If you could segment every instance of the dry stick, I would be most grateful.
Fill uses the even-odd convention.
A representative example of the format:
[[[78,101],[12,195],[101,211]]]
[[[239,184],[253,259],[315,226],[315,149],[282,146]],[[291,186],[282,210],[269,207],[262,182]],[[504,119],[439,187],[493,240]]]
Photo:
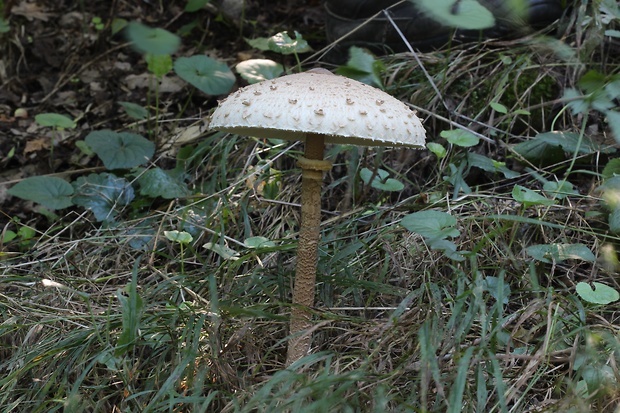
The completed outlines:
[[[293,302],[290,319],[290,339],[288,345],[286,364],[288,366],[308,354],[311,340],[310,332],[302,333],[312,327],[311,314],[309,310],[314,304],[315,285],[318,256],[318,246],[320,238],[321,206],[321,188],[324,171],[331,169],[331,162],[323,160],[324,146],[324,136],[315,134],[308,134],[306,138],[305,158],[299,158],[299,164],[302,170],[301,221],[299,236],[295,279],[293,293]]]

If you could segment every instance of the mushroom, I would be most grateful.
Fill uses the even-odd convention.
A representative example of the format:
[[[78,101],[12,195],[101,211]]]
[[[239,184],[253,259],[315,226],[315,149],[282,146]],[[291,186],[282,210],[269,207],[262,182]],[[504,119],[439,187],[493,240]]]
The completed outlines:
[[[324,172],[331,169],[331,162],[323,159],[325,143],[422,148],[425,142],[425,132],[419,119],[413,111],[400,101],[380,90],[357,81],[333,74],[327,70],[318,68],[304,73],[289,75],[244,87],[224,99],[212,114],[209,125],[211,129],[263,138],[273,138],[305,142],[305,156],[297,159],[302,171],[301,219],[290,323],[290,337],[286,362],[287,366],[309,353],[311,336],[306,330],[312,326],[310,309],[314,304],[316,272],[320,234],[321,202],[321,186]]]

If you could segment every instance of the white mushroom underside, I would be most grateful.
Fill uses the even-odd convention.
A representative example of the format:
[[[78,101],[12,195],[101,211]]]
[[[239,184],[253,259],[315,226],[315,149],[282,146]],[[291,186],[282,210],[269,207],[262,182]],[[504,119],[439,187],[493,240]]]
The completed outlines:
[[[238,134],[258,137],[305,141],[306,133],[324,134],[326,143],[349,144],[372,146],[401,146],[424,147],[425,132],[420,121],[413,111],[401,102],[383,91],[354,80],[324,72],[311,71],[266,81],[245,87],[232,94],[222,101],[211,117],[209,128]]]

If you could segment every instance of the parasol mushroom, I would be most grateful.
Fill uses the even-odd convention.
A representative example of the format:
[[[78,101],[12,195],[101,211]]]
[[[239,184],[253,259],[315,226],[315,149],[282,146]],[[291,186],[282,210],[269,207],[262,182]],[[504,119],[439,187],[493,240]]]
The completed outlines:
[[[420,121],[413,111],[403,103],[382,91],[354,80],[333,74],[325,69],[313,69],[307,72],[285,76],[244,87],[235,92],[222,101],[211,116],[209,127],[216,130],[262,138],[274,138],[305,142],[305,156],[299,158],[298,163],[302,170],[301,218],[290,324],[290,336],[286,364],[291,364],[309,352],[311,335],[303,332],[312,326],[311,315],[308,310],[314,303],[316,272],[320,234],[320,208],[321,186],[324,172],[331,169],[331,162],[323,159],[325,143],[422,148],[425,142],[425,132]]]

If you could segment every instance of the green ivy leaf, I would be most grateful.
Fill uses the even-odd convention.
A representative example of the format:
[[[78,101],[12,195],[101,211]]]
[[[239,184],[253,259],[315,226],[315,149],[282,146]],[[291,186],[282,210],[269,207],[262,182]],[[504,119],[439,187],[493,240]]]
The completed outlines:
[[[479,30],[489,28],[495,24],[495,20],[492,13],[475,0],[415,0],[415,4],[423,10],[426,15],[446,26],[470,30]]]
[[[164,29],[158,28],[152,28],[137,22],[131,22],[125,28],[128,39],[133,43],[133,47],[139,52],[143,54],[149,53],[155,55],[170,55],[176,52],[181,42],[179,37]]]
[[[607,305],[620,299],[620,295],[617,290],[604,284],[596,282],[589,283],[579,282],[576,286],[576,292],[583,300],[595,304]],[[594,286],[594,289],[591,287]]]
[[[440,136],[446,139],[450,143],[457,146],[464,147],[469,147],[477,145],[479,142],[480,138],[468,131],[461,129],[456,129],[452,130],[445,130],[440,133]]]
[[[265,237],[259,236],[253,236],[255,237],[250,237],[244,240],[244,244],[247,247],[252,249],[265,248],[275,247],[276,244],[272,241]]]
[[[289,33],[285,31],[276,34],[268,39],[268,44],[269,50],[286,55],[297,53],[302,53],[312,51],[312,49],[304,39],[301,34],[295,31],[295,37],[294,41],[288,34]]]
[[[555,200],[547,198],[540,194],[534,191],[519,185],[515,185],[512,191],[512,196],[515,201],[522,203],[525,208],[536,205],[555,205]]]
[[[614,137],[616,142],[620,143],[620,112],[610,110],[606,112],[606,118]]]
[[[368,185],[369,183],[373,188],[385,191],[400,191],[404,188],[404,184],[397,180],[389,177],[389,172],[379,168],[371,183],[370,181],[373,175],[373,171],[367,168],[363,168],[360,172],[360,176],[364,183]]]
[[[230,91],[235,82],[235,76],[225,63],[216,60],[203,55],[198,55],[189,57],[182,57],[176,60],[174,64],[174,72],[181,78],[206,94],[211,95],[219,95],[227,93]]]
[[[172,57],[168,54],[156,54],[146,53],[144,57],[147,63],[148,70],[152,73],[159,79],[171,71],[173,66]]]
[[[595,262],[596,258],[590,249],[585,245],[580,243],[570,244],[554,243],[556,244],[537,244],[526,248],[527,253],[533,258],[539,261],[547,263],[560,262],[570,259],[576,259],[588,262]]]
[[[436,240],[460,236],[460,232],[455,227],[457,221],[455,217],[442,211],[429,210],[427,211],[421,211],[406,215],[401,221],[401,225],[410,231],[418,234],[430,240]]]
[[[127,180],[108,173],[103,173],[99,174],[91,174],[87,176],[78,178],[73,184],[75,190],[75,194],[73,198],[74,203],[92,211],[97,221],[113,221],[121,208],[128,205],[135,197],[133,188]]]
[[[84,140],[103,162],[106,169],[110,170],[117,169],[132,168],[144,164],[154,155],[155,149],[155,145],[145,138],[137,134],[125,132],[118,133],[110,130],[91,131]]]
[[[173,230],[171,231],[164,231],[164,234],[168,240],[179,243],[179,244],[183,244],[187,245],[193,241],[193,237],[188,232],[182,231]]]
[[[184,9],[184,11],[189,12],[193,12],[197,11],[201,9],[207,4],[211,1],[209,0],[188,0],[186,5]]]
[[[74,192],[73,187],[63,179],[56,177],[35,176],[24,179],[9,189],[8,193],[13,196],[40,204],[49,209],[61,209],[73,205],[71,198]]]
[[[496,173],[501,172],[506,178],[511,179],[520,175],[518,173],[507,168],[504,163],[497,162],[483,155],[477,154],[470,151],[467,155],[468,162],[471,166],[476,167],[488,172],[492,173]]]
[[[157,197],[161,197],[165,199],[171,199],[184,197],[189,195],[190,192],[185,184],[176,179],[167,172],[159,168],[152,168],[141,174],[138,179],[138,182],[140,186],[140,194],[154,198]]]
[[[430,142],[426,144],[427,148],[427,149],[437,156],[437,158],[441,160],[443,158],[447,155],[447,151],[445,147],[442,145],[438,143],[432,142]]]
[[[573,184],[567,181],[562,181],[558,182],[552,181],[546,181],[543,186],[543,191],[550,196],[560,199],[564,199],[569,195],[574,195],[579,193],[574,189]]]
[[[349,50],[349,58],[346,65],[339,67],[336,71],[337,74],[351,78],[367,84],[375,86],[382,89],[384,88],[383,82],[381,77],[381,73],[385,68],[383,63],[366,50],[358,47],[352,46]]]
[[[40,125],[46,127],[53,127],[59,129],[72,129],[76,127],[76,122],[67,116],[55,113],[43,113],[35,116],[35,121]]]
[[[250,60],[243,61],[237,64],[236,69],[237,73],[250,84],[258,83],[262,81],[276,78],[282,74],[284,70],[282,65],[271,60],[267,59],[248,59]]]
[[[139,120],[145,120],[148,116],[148,110],[144,107],[140,105],[130,102],[126,102],[122,101],[118,102],[123,108],[129,117]]]

